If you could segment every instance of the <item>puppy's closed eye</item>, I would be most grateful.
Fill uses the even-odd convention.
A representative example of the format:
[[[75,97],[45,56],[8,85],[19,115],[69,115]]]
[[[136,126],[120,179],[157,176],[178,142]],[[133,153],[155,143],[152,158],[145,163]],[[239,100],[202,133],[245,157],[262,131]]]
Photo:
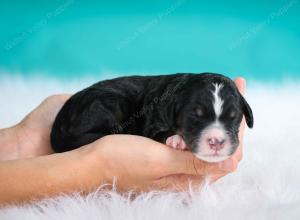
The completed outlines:
[[[195,111],[197,116],[201,117],[204,116],[204,109],[201,107],[197,107]]]
[[[237,114],[235,110],[231,110],[229,113],[229,117],[232,119],[236,117],[236,113]]]

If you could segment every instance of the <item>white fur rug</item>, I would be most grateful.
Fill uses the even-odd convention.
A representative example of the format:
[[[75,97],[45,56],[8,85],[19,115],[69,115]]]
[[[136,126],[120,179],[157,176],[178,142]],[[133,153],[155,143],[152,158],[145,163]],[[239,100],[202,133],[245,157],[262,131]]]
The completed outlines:
[[[63,196],[53,199],[45,200],[36,204],[9,207],[0,210],[0,219],[23,219],[90,219],[173,219],[258,219],[300,219],[300,83],[285,83],[275,86],[271,84],[265,85],[250,82],[247,91],[247,99],[254,111],[255,125],[253,130],[246,130],[244,153],[244,157],[236,172],[225,177],[213,185],[209,186],[204,186],[200,192],[194,192],[173,194],[163,193],[150,193],[142,195],[133,200],[113,192],[106,194],[94,193],[84,198],[77,195],[69,196]],[[65,83],[42,78],[30,80],[18,77],[4,76],[0,76],[0,99],[2,104],[0,110],[0,127],[9,126],[17,122],[47,96],[55,93],[76,91],[88,85],[97,79]]]

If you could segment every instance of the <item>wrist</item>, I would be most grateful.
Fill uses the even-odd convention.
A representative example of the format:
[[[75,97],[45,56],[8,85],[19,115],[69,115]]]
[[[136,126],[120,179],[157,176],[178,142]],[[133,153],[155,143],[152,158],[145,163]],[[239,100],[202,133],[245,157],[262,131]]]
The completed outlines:
[[[85,193],[91,192],[96,189],[100,186],[108,182],[106,177],[104,157],[95,150],[95,146],[92,144],[90,144],[77,149],[72,151],[66,152],[62,154],[57,154],[63,156],[62,161],[65,170],[57,169],[62,181],[66,178],[66,171],[70,174],[72,185],[69,187],[74,189],[74,191],[79,191]]]
[[[101,139],[96,141],[80,149],[81,153],[81,158],[82,162],[86,167],[87,173],[83,174],[85,175],[86,184],[90,184],[89,185],[94,188],[92,190],[104,185],[105,184],[112,184],[113,181],[111,179],[111,173],[109,173],[109,165],[107,161],[107,157],[108,157],[105,150],[105,144],[102,139],[104,138]]]

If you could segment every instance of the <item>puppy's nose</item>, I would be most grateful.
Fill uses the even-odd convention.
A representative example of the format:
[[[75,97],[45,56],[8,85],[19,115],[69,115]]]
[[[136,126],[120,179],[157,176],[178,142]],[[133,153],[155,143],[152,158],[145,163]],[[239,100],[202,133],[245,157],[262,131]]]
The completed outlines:
[[[224,147],[225,139],[221,138],[217,138],[213,137],[215,138],[210,138],[207,140],[208,142],[209,147],[213,150],[218,151],[222,149]]]

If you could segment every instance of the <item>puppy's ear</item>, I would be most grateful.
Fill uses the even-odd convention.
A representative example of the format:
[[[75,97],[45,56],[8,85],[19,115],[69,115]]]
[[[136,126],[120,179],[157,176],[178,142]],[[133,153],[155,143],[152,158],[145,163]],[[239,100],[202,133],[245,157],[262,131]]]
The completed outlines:
[[[242,110],[246,120],[246,122],[249,128],[252,128],[254,124],[254,120],[252,110],[247,102],[244,97],[240,94],[241,100]]]

